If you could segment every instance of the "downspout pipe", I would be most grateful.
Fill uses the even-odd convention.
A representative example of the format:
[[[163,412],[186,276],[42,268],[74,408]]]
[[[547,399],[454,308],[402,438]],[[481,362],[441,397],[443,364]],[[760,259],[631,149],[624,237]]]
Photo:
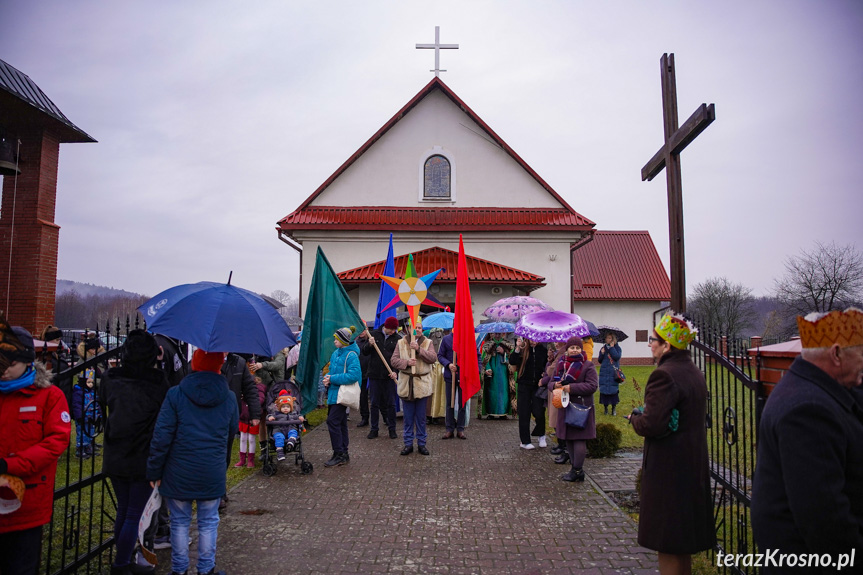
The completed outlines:
[[[592,241],[596,230],[588,230],[582,238],[577,242],[571,245],[569,262],[570,266],[570,313],[574,313],[574,302],[575,282],[573,265],[572,254],[575,251],[583,247]]]
[[[296,250],[299,255],[299,278],[298,301],[298,313],[302,316],[303,309],[302,294],[302,289],[303,277],[302,273],[303,267],[303,251],[302,246],[295,241],[291,236],[285,234],[283,230],[277,227],[276,229],[278,238],[283,242],[295,250]]]

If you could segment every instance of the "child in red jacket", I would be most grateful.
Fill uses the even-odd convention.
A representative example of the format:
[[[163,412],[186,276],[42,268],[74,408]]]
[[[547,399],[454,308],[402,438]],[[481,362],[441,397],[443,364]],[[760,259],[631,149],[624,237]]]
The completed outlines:
[[[4,317],[0,314],[0,430],[0,474],[18,477],[26,486],[25,494],[18,508],[13,505],[0,514],[0,573],[37,573],[41,552],[42,526],[52,519],[54,481],[58,458],[69,445],[71,422],[67,401],[60,389],[52,385],[50,376],[40,363],[36,363],[32,335],[21,327],[10,327]]]

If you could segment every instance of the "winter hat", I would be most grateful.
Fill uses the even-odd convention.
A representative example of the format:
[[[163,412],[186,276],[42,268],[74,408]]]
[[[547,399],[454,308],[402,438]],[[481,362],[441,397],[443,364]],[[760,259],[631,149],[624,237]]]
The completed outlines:
[[[35,354],[33,338],[31,334],[25,329],[19,326],[12,326],[10,335],[7,331],[3,338],[10,341],[4,341],[0,347],[0,351],[10,363],[16,361],[24,363],[32,363],[35,359]]]
[[[144,330],[138,329],[130,331],[122,348],[121,355],[124,365],[143,368],[150,367],[154,365],[159,353],[159,347],[154,336]]]
[[[350,344],[352,339],[353,334],[357,331],[355,326],[351,326],[348,328],[341,328],[336,331],[334,335],[337,340],[341,343],[346,346]]]
[[[40,336],[41,340],[46,342],[61,338],[63,334],[61,330],[55,326],[51,325],[47,325],[43,330]]]
[[[394,330],[398,329],[398,321],[395,316],[390,316],[384,321],[383,327],[389,329]]]
[[[204,371],[216,373],[220,373],[221,368],[225,358],[224,352],[208,352],[198,348],[193,354],[191,362],[191,369],[194,371]]]
[[[567,349],[573,345],[577,345],[578,347],[583,349],[583,342],[582,338],[575,336],[568,338],[565,345],[563,349]]]
[[[293,410],[295,398],[289,394],[286,390],[281,390],[275,402],[277,407],[280,408],[286,404],[290,406],[292,411]]]

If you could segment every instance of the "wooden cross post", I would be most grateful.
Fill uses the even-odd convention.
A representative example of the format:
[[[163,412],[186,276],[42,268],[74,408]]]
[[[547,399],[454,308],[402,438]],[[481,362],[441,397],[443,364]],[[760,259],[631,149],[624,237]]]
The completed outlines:
[[[682,127],[678,127],[678,115],[674,58],[673,54],[663,54],[661,61],[661,76],[665,143],[641,170],[642,180],[650,181],[665,168],[667,178],[671,277],[671,305],[674,312],[683,313],[686,309],[685,268],[683,209],[680,152],[690,143],[715,119],[715,108],[713,102],[709,106],[703,103],[686,121]]]

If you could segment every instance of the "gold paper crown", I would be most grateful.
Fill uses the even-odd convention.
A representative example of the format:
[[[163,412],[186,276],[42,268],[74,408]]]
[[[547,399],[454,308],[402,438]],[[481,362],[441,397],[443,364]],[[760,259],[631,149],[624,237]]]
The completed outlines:
[[[835,310],[814,321],[810,321],[801,316],[797,316],[797,321],[801,342],[803,348],[822,348],[837,344],[841,347],[846,347],[863,345],[863,312],[855,308],[850,308],[842,312]]]
[[[680,349],[685,349],[698,333],[698,330],[687,320],[682,316],[670,312],[662,317],[660,321],[654,329],[664,340],[674,347]]]

